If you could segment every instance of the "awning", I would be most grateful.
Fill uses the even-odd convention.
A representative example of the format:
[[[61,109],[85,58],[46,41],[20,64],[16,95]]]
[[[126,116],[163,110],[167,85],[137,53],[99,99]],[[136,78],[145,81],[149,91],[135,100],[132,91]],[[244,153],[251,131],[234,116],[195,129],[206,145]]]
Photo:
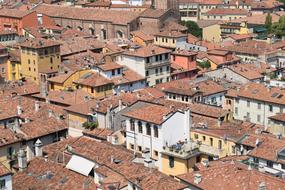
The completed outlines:
[[[75,155],[74,154],[66,166],[66,168],[67,168],[74,171],[86,176],[88,176],[92,169],[95,165],[95,163],[82,157]]]

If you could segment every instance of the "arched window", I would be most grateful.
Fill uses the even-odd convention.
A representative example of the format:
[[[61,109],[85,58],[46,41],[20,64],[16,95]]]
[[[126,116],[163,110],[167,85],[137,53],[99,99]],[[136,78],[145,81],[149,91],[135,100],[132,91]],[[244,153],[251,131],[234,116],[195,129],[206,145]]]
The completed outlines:
[[[93,28],[89,28],[89,32],[91,35],[95,35],[95,30]]]
[[[105,29],[101,29],[101,38],[102,40],[106,40],[107,38],[107,31]]]
[[[151,136],[151,127],[149,123],[147,123],[146,126],[146,131],[147,135]]]
[[[78,26],[77,29],[78,31],[82,31],[84,29],[82,27]]]
[[[116,33],[117,38],[123,38],[124,37],[124,33],[120,30],[119,29]]]
[[[141,133],[143,132],[142,123],[140,120],[138,123],[138,132]]]
[[[131,131],[135,131],[135,123],[133,119],[131,119],[130,122],[130,129]]]
[[[158,133],[158,128],[155,124],[154,127],[154,137],[158,138],[159,132]]]
[[[72,27],[68,25],[65,27],[68,29],[72,29]]]

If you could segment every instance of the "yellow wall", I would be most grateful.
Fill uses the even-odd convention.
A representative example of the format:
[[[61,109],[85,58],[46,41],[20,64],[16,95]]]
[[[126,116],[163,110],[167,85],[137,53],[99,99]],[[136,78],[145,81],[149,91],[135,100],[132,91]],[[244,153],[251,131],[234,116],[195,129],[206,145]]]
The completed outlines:
[[[0,149],[0,162],[5,166],[8,168],[10,168],[9,161],[7,158],[8,152],[8,148],[11,147],[14,149],[15,153],[19,153],[18,152],[20,148],[20,143],[17,143],[9,145],[5,146],[2,146]],[[17,157],[16,158],[17,160]]]
[[[281,123],[279,123],[271,121],[271,123],[269,125],[268,130],[270,133],[277,134],[282,134],[282,136],[285,136],[285,128],[283,124]]]
[[[232,147],[235,146],[235,143],[231,141],[227,140],[222,139],[224,138],[219,138],[214,136],[208,135],[203,134],[196,131],[192,131],[191,133],[190,131],[190,136],[192,140],[197,141],[203,142],[202,143],[203,145],[207,145],[207,146],[211,147],[210,138],[214,139],[213,140],[213,145],[212,147],[216,149],[219,149],[219,141],[220,139],[222,143],[222,147],[220,150],[220,154],[217,156],[221,157],[219,158],[227,156],[234,155]],[[198,138],[195,137],[195,134],[197,134]],[[203,140],[203,135],[205,138],[205,140]]]
[[[164,154],[162,154],[161,158],[162,166],[162,170],[161,172],[165,173],[165,174],[174,176],[186,173],[192,171],[192,167],[195,165],[196,161],[196,157],[193,157],[187,160],[176,157],[174,157],[174,167],[172,168],[169,167],[169,156]],[[188,161],[188,165],[187,163]]]
[[[68,112],[68,119],[69,127],[77,128],[81,129],[82,124],[86,122],[87,120],[87,116],[71,112]]]
[[[63,82],[65,83],[58,83],[50,82],[50,89],[53,90],[65,90],[69,88],[75,89],[75,84],[72,82],[79,80],[80,77],[85,74],[89,72],[90,72],[89,68],[88,70],[81,70],[77,71],[73,74],[65,81]],[[51,84],[53,84],[53,89],[51,88]]]
[[[88,86],[82,86],[81,84],[82,89],[87,92],[91,94],[96,98],[98,97],[102,97],[113,94],[112,86],[108,85],[102,86],[103,87],[98,87],[94,88],[93,92],[92,90],[92,87]],[[99,92],[98,88],[104,89],[105,90],[100,90]]]
[[[213,70],[217,69],[217,63],[216,65],[213,61],[209,60],[211,66],[211,70]]]
[[[20,72],[21,64],[19,62],[15,62],[8,60],[7,65],[8,76],[8,80],[18,80],[22,77],[20,77]]]
[[[51,70],[55,72],[57,72],[59,68],[59,66],[61,62],[60,51],[52,53],[50,49],[55,47],[51,47],[43,48],[48,50],[48,54],[44,55],[39,55],[39,49],[33,49],[33,52],[23,47],[21,47],[21,69],[20,71],[23,77],[28,78],[38,83],[39,83],[39,71],[46,70]],[[53,61],[53,63],[51,63],[51,57]],[[29,62],[30,59],[30,64]]]
[[[157,36],[156,38],[155,36],[154,43],[155,45],[164,46],[162,47],[176,48],[176,39],[174,38],[169,37],[165,37]]]
[[[203,40],[211,42],[218,43],[221,41],[221,32],[220,25],[216,24],[214,25],[213,25],[203,28],[202,35],[203,33]]]

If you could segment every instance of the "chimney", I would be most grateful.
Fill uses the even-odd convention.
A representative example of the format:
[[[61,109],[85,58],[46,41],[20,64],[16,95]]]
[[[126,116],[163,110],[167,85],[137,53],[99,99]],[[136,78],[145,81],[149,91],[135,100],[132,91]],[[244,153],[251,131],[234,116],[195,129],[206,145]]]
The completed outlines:
[[[24,149],[22,148],[21,147],[18,153],[18,162],[19,170],[22,171],[27,168],[27,162],[26,153]]]
[[[35,111],[38,112],[40,108],[40,105],[38,101],[35,101]]]
[[[150,157],[150,150],[145,150],[143,151],[144,159],[144,166],[150,168],[152,167],[152,159]]]
[[[49,118],[53,117],[53,111],[52,110],[48,110],[48,116]]]
[[[185,140],[190,141],[189,137],[190,135],[189,136],[191,124],[191,116],[190,109],[186,110],[185,109],[184,116],[184,139],[187,139]]]
[[[265,182],[260,182],[259,187],[258,185],[258,190],[266,190],[267,189],[266,186]]]
[[[119,99],[119,104],[118,102],[119,110],[117,111],[121,111],[122,109],[122,101],[123,100]]]
[[[202,180],[202,178],[201,174],[197,173],[194,175],[194,182],[195,184],[199,184]]]
[[[38,139],[35,144],[35,156],[38,157],[42,157],[43,155],[43,150],[42,149],[43,145],[41,141],[39,140],[41,139]]]
[[[19,104],[17,107],[17,114],[20,115],[21,115],[23,111],[22,112],[22,108]]]

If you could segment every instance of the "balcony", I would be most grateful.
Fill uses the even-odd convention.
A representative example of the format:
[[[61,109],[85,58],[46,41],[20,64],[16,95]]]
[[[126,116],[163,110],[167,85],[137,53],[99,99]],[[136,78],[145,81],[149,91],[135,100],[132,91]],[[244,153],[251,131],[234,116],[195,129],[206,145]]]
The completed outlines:
[[[146,64],[146,69],[149,69],[161,66],[165,66],[170,65],[170,60],[169,59],[165,59],[167,60],[158,61],[147,63]]]
[[[169,146],[164,146],[163,149],[162,153],[168,155],[185,159],[198,155],[200,153],[199,148],[199,146],[195,143],[191,142],[187,142],[185,143],[178,143],[174,145]]]

